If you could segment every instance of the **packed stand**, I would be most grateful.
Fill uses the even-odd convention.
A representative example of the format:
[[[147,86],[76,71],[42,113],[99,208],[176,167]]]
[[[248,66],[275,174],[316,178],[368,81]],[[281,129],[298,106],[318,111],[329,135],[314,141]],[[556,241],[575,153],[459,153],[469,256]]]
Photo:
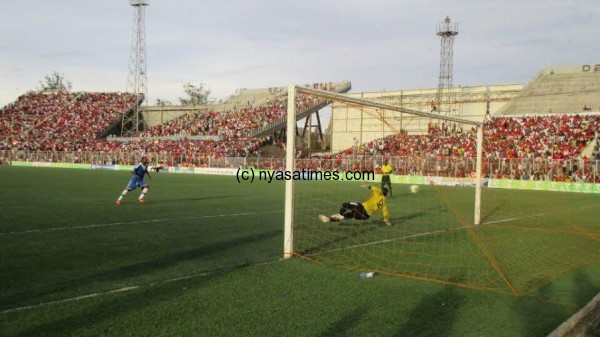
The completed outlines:
[[[265,143],[265,139],[249,138],[249,131],[265,126],[272,122],[284,119],[287,113],[287,97],[283,95],[275,95],[265,103],[255,107],[250,105],[237,109],[221,112],[214,111],[206,112],[192,112],[163,124],[148,129],[134,135],[144,140],[125,143],[107,142],[96,142],[90,151],[134,151],[150,153],[172,153],[176,155],[183,153],[193,153],[197,157],[245,157],[251,155],[260,155],[259,150]],[[316,98],[304,95],[296,95],[297,110],[305,110],[323,102]],[[186,140],[185,136],[198,136],[201,135],[212,136],[216,135],[220,137],[220,141],[196,140]],[[316,89],[335,91],[343,89],[335,85],[318,83],[310,86]],[[156,140],[151,137],[166,137],[169,136],[178,136],[183,137],[183,141]],[[276,146],[284,146],[279,141]],[[274,93],[281,92],[276,90],[270,90]]]
[[[600,116],[565,116],[533,117],[504,117],[494,118],[484,124],[484,142],[483,156],[490,158],[534,158],[571,159],[577,158],[590,140],[594,138],[596,132],[600,127]],[[394,135],[375,140],[357,149],[353,148],[348,149],[342,154],[400,156],[438,157],[442,156],[459,157],[476,157],[476,128],[465,130],[458,124],[447,125],[443,123],[439,126],[430,122],[428,134],[419,135],[408,135],[404,134]]]
[[[29,93],[20,97],[17,101],[0,110],[0,150],[11,151],[78,151],[105,152],[124,151],[170,153],[176,154],[193,152],[200,156],[223,157],[257,155],[262,139],[248,138],[250,130],[262,127],[271,122],[283,119],[287,112],[287,99],[281,90],[271,90],[273,98],[264,104],[254,107],[250,105],[224,112],[192,113],[136,134],[143,140],[122,143],[95,138],[103,131],[120,118],[123,112],[134,104],[135,99],[132,95],[111,93]],[[320,103],[319,99],[302,95],[297,95],[297,109],[303,110]],[[311,84],[313,88],[334,91],[341,89],[338,84],[326,83]],[[193,140],[184,137],[199,135],[220,135],[221,141]],[[184,140],[152,140],[151,137],[180,136]]]
[[[221,112],[212,111],[203,113],[199,112],[189,113],[183,116],[141,132],[138,136],[143,137],[158,137],[176,135],[187,135],[191,136],[202,135],[217,135],[225,137],[241,137],[246,136],[246,132],[269,122],[280,119],[285,112],[286,102],[286,97],[276,96],[266,104],[256,107],[247,107],[239,109]]]
[[[207,135],[218,135],[224,137],[247,137],[252,130],[265,127],[271,123],[284,119],[287,114],[287,95],[274,95],[274,96],[264,104],[257,106],[247,106],[226,111],[192,112],[163,124],[145,130],[137,135],[141,137],[161,137],[175,135],[188,136]],[[316,97],[299,94],[296,96],[297,108],[300,111],[308,109],[323,102]],[[341,87],[316,83],[311,86],[316,89],[326,89],[332,91],[339,91]]]
[[[528,180],[582,181],[598,182],[597,162],[592,158],[582,157],[581,153],[600,127],[600,116],[563,115],[543,117],[500,117],[491,119],[484,124],[483,172],[489,177]],[[459,124],[439,124],[429,123],[427,135],[409,135],[402,133],[375,140],[359,147],[350,148],[337,155],[333,159],[351,155],[366,157],[374,156],[397,157],[401,158],[396,166],[396,174],[466,177],[470,176],[474,170],[474,159],[476,155],[476,128],[464,130]],[[354,164],[367,169],[377,167],[368,161],[361,164]]]
[[[112,93],[49,93],[29,93],[18,98],[16,102],[8,105],[0,111],[0,150],[58,151],[73,150],[82,150],[95,142],[95,138],[103,131],[120,118],[125,110],[131,108],[135,102],[135,96],[130,94]]]
[[[600,160],[600,139],[596,138],[596,145],[595,145],[591,159],[594,160]]]
[[[129,153],[133,152],[161,154],[162,155],[171,154],[175,156],[188,155],[219,157],[243,157],[255,153],[261,145],[261,140],[256,138],[230,138],[232,139],[210,140],[191,140],[187,139],[179,140],[160,140],[144,139],[128,142],[97,142],[91,152],[118,153]]]

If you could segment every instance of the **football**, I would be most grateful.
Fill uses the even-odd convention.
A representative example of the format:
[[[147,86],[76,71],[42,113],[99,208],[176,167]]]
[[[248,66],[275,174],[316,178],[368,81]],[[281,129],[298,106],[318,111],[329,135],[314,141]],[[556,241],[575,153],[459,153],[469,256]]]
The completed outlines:
[[[417,185],[414,185],[410,186],[410,189],[411,193],[417,193],[419,190],[419,186]]]

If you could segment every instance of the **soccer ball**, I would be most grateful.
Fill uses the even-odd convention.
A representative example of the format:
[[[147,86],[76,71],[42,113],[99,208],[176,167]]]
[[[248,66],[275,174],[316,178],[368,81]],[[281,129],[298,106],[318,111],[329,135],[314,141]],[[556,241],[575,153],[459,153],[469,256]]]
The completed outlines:
[[[411,193],[417,193],[419,190],[419,186],[417,185],[414,185],[410,186],[410,189]]]

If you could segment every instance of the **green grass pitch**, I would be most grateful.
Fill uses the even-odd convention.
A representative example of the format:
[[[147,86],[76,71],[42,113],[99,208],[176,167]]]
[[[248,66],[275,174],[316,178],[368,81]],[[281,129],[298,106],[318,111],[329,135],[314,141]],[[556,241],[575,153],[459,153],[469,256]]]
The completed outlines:
[[[282,262],[284,183],[238,184],[234,177],[154,174],[146,204],[136,203],[137,191],[128,195],[119,208],[113,203],[129,179],[129,172],[0,167],[0,336],[333,336],[337,335],[376,336],[540,336],[548,333],[589,301],[600,289],[600,266],[596,263],[558,277],[522,297],[385,275],[365,280],[356,277],[356,272],[328,264],[319,264],[296,258]],[[530,205],[544,205],[542,211],[563,207],[567,212],[553,215],[556,219],[566,217],[597,233],[594,212],[568,212],[584,204],[600,204],[599,197],[574,194],[512,191],[488,192],[486,198],[496,198],[485,206],[485,221],[532,214]],[[406,201],[417,196],[408,194],[408,187],[398,185],[390,209],[394,217],[406,226],[414,226],[439,207],[432,204],[410,214]],[[352,193],[352,183],[311,184],[307,188],[331,191],[331,187]],[[444,213],[448,219],[470,213],[472,209],[466,206],[457,213]],[[510,254],[528,254],[515,241]],[[458,205],[462,196],[443,191]],[[519,207],[510,207],[514,194],[519,194]],[[499,232],[497,242],[507,245]],[[372,233],[384,233],[378,226]],[[326,208],[339,202],[333,199]]]

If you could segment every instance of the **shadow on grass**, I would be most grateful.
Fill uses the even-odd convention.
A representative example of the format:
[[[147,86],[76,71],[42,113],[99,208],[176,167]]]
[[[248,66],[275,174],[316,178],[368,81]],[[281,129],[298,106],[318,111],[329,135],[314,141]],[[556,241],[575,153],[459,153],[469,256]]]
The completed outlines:
[[[158,307],[164,307],[166,302],[175,301],[182,296],[191,291],[196,291],[205,287],[212,280],[219,278],[247,266],[243,265],[219,271],[207,277],[192,279],[180,282],[148,287],[141,290],[135,290],[130,293],[120,295],[116,294],[113,299],[103,301],[97,304],[79,311],[69,316],[46,323],[37,325],[33,322],[29,328],[16,336],[56,336],[97,334],[100,330],[105,335],[118,335],[118,330],[123,328],[122,322],[106,325],[105,322],[115,319],[127,319],[128,314],[134,312],[138,315],[145,310],[158,311]],[[157,324],[148,318],[156,316],[156,312],[145,314],[146,320],[137,322],[140,326],[133,325],[128,327],[130,335],[155,334],[160,334],[160,331],[154,330]],[[200,311],[207,308],[195,308]],[[206,314],[206,312],[200,312],[197,314]]]
[[[390,219],[393,223],[402,222],[418,218],[426,215],[426,213],[424,212],[414,212],[416,213],[407,214],[409,215],[399,217],[391,218]]]
[[[335,222],[321,225],[333,232],[339,229],[344,229],[343,235],[336,235],[334,238],[328,239],[321,237],[323,243],[316,247],[311,247],[304,250],[300,251],[300,255],[310,255],[329,251],[333,248],[334,249],[343,248],[339,245],[344,241],[348,241],[354,244],[348,246],[349,249],[361,241],[353,241],[353,239],[377,229],[387,228],[381,221],[372,219],[366,220],[348,220],[340,222]],[[425,216],[425,212],[420,211],[409,214],[405,216],[390,218],[391,222],[396,226],[402,226],[403,222]],[[365,244],[369,242],[361,242]]]
[[[431,216],[433,214],[437,215],[443,212],[447,212],[447,207],[443,205],[441,206],[436,205],[429,207],[409,214],[391,218],[392,223],[401,225],[405,222],[423,217]],[[394,215],[393,210],[391,208],[392,215]],[[411,222],[410,224],[416,224]]]
[[[369,308],[362,306],[364,307],[359,307],[351,311],[346,314],[341,318],[335,322],[334,322],[323,332],[322,336],[344,336],[354,327],[359,323],[361,319],[367,312]]]
[[[409,316],[407,322],[398,329],[396,336],[441,336],[452,335],[451,330],[457,317],[460,307],[465,299],[465,296],[458,291],[454,286],[447,285],[439,291],[423,298],[412,311]]]
[[[347,240],[351,240],[351,239],[366,233],[374,230],[380,227],[369,223],[365,223],[365,224],[355,227],[360,228],[352,232],[344,231],[344,235],[338,236],[329,240],[323,239],[325,242],[319,246],[313,247],[303,250],[298,253],[301,255],[309,255],[326,252],[337,246],[340,243]],[[348,228],[352,225],[347,224],[343,226]]]
[[[544,278],[531,280],[530,284],[546,284],[522,297],[518,298],[515,304],[515,310],[517,310],[522,318],[521,325],[521,330],[523,335],[546,335],[558,327],[561,323],[587,304],[600,290],[600,286],[591,278],[586,269],[580,269],[570,274],[558,282]],[[575,302],[560,304],[561,298],[567,298],[567,302]],[[563,284],[559,287],[557,284]]]
[[[554,291],[554,284],[547,284],[534,292],[522,297],[517,298],[515,302],[514,308],[519,314],[516,316],[521,317],[520,327],[522,336],[544,336],[548,334],[558,326],[563,321],[567,318],[565,305],[544,301],[542,299],[551,299]],[[544,279],[535,282],[547,283],[548,281]]]
[[[501,209],[504,207],[507,201],[506,199],[501,199],[498,204],[491,209],[490,211],[486,212],[485,213],[481,219],[481,223],[484,223],[488,221],[488,219],[489,219]]]
[[[573,274],[574,284],[573,283],[575,295],[574,297],[578,306],[581,307],[585,306],[588,302],[592,300],[596,294],[600,292],[600,287],[593,283],[591,278],[585,270],[578,270]]]
[[[256,243],[282,235],[281,230],[274,230],[257,234],[240,237],[227,241],[217,242],[168,255],[155,259],[123,266],[118,268],[90,275],[85,277],[47,286],[41,289],[18,293],[7,297],[2,303],[2,309],[8,309],[19,305],[36,304],[40,301],[43,301],[45,296],[65,291],[71,289],[76,289],[95,282],[102,282],[123,281],[133,277],[141,276],[145,274],[150,274],[158,270],[164,269],[182,262],[213,255],[219,252],[250,244]]]

